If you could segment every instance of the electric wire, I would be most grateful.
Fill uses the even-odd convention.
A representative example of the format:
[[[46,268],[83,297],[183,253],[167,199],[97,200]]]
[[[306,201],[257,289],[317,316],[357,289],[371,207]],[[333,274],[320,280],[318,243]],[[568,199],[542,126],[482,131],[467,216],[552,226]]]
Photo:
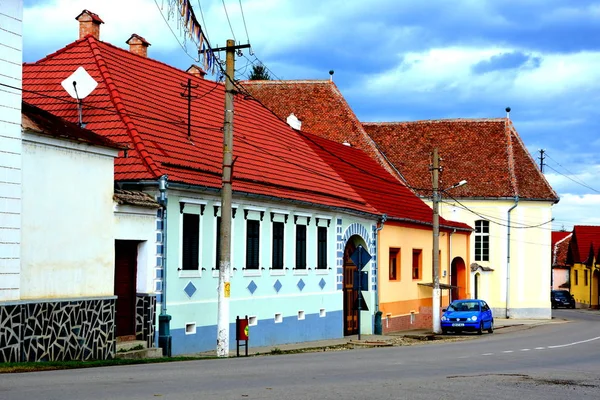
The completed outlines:
[[[171,27],[164,15],[157,1],[158,0],[154,0],[155,3],[158,9],[159,13],[163,19],[165,23],[169,29],[179,45],[186,55],[196,62],[200,62],[197,58],[193,57],[188,53],[186,48],[185,47],[179,40],[177,36]]]
[[[248,36],[248,31],[245,18],[243,9],[242,4],[242,0],[239,0],[239,3],[242,17],[243,23],[245,30],[247,38],[247,42],[250,43],[249,34]]]
[[[573,182],[578,184],[597,193],[600,193],[598,190],[588,185],[578,181],[573,178],[558,171],[554,168],[546,164],[546,166],[558,174],[572,181]]]
[[[203,26],[203,31],[205,35],[206,39],[210,41],[209,35],[208,34],[207,27],[204,16],[203,11],[201,4],[201,0],[198,0],[198,4],[200,12],[202,22]]]
[[[237,42],[233,28],[230,20],[225,2],[225,0],[222,0],[223,5],[225,12],[226,17],[232,34],[234,41]]]

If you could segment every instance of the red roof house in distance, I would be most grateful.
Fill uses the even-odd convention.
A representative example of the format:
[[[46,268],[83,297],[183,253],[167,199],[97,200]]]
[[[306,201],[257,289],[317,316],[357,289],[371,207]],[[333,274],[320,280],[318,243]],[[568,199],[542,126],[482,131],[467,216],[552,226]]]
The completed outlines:
[[[600,263],[599,259],[600,253],[600,226],[575,225],[573,231],[567,255],[567,264],[571,267],[570,280],[571,293],[575,298],[579,307],[589,308],[598,308],[600,303],[599,301],[600,291]]]
[[[570,267],[567,261],[568,252],[572,236],[572,232],[560,231],[552,231],[551,236],[552,266],[551,264],[552,272],[552,282],[551,287],[555,290],[565,290],[570,288]]]

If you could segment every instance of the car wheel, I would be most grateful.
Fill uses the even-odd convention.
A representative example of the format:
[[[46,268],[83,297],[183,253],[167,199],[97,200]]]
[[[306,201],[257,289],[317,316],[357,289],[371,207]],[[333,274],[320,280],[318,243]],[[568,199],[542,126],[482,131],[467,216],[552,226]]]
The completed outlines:
[[[494,324],[493,319],[490,323],[490,327],[488,329],[488,333],[490,333],[490,334],[494,332]]]
[[[479,329],[478,327],[477,332],[478,335],[482,335],[483,333],[483,321],[481,321],[479,325]]]

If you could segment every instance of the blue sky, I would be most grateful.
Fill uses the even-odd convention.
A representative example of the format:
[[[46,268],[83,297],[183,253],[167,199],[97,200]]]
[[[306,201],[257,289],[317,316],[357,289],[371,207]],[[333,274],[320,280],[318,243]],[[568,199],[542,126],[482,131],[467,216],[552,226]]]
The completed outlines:
[[[600,116],[600,1],[516,0],[404,0],[302,0],[241,0],[248,33],[244,27],[239,0],[225,0],[233,32],[229,26],[222,0],[191,0],[192,5],[213,46],[222,45],[233,36],[240,42],[252,44],[254,57],[247,50],[235,63],[241,79],[250,71],[249,62],[261,60],[278,79],[329,79],[328,70],[335,70],[334,80],[359,118],[364,121],[397,121],[425,119],[503,117],[506,105],[512,108],[511,119],[536,161],[541,147],[547,151],[546,177],[562,199],[554,208],[554,229],[571,229],[573,224],[600,224],[600,136],[597,129]],[[101,39],[122,47],[132,32],[145,37],[151,44],[149,56],[186,70],[195,58],[194,44],[186,40],[174,17],[170,18],[170,30],[163,17],[168,17],[170,0],[45,0],[39,1],[25,0],[24,5],[24,61],[34,61],[77,39],[78,26],[74,18],[85,8],[97,13],[106,22],[101,28]]]

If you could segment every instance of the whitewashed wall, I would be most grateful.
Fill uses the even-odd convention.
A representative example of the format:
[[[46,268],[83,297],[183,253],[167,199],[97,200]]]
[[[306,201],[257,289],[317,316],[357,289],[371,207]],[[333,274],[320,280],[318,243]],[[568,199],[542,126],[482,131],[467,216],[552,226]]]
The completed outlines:
[[[155,287],[154,287],[157,251],[157,235],[156,231],[157,209],[146,208],[126,205],[115,205],[114,209],[115,231],[115,240],[131,240],[138,241],[137,277],[136,288],[137,293],[155,293]]]
[[[21,106],[22,58],[22,0],[2,0],[0,4],[0,81],[2,85],[0,93],[0,301],[19,299],[21,222],[21,131],[20,127],[21,119]],[[14,87],[19,89],[13,89],[3,85]]]
[[[21,299],[88,297],[92,296],[109,296],[114,294],[114,237],[113,198],[113,163],[118,151],[90,146],[28,133],[23,134],[23,172],[21,278]]]

